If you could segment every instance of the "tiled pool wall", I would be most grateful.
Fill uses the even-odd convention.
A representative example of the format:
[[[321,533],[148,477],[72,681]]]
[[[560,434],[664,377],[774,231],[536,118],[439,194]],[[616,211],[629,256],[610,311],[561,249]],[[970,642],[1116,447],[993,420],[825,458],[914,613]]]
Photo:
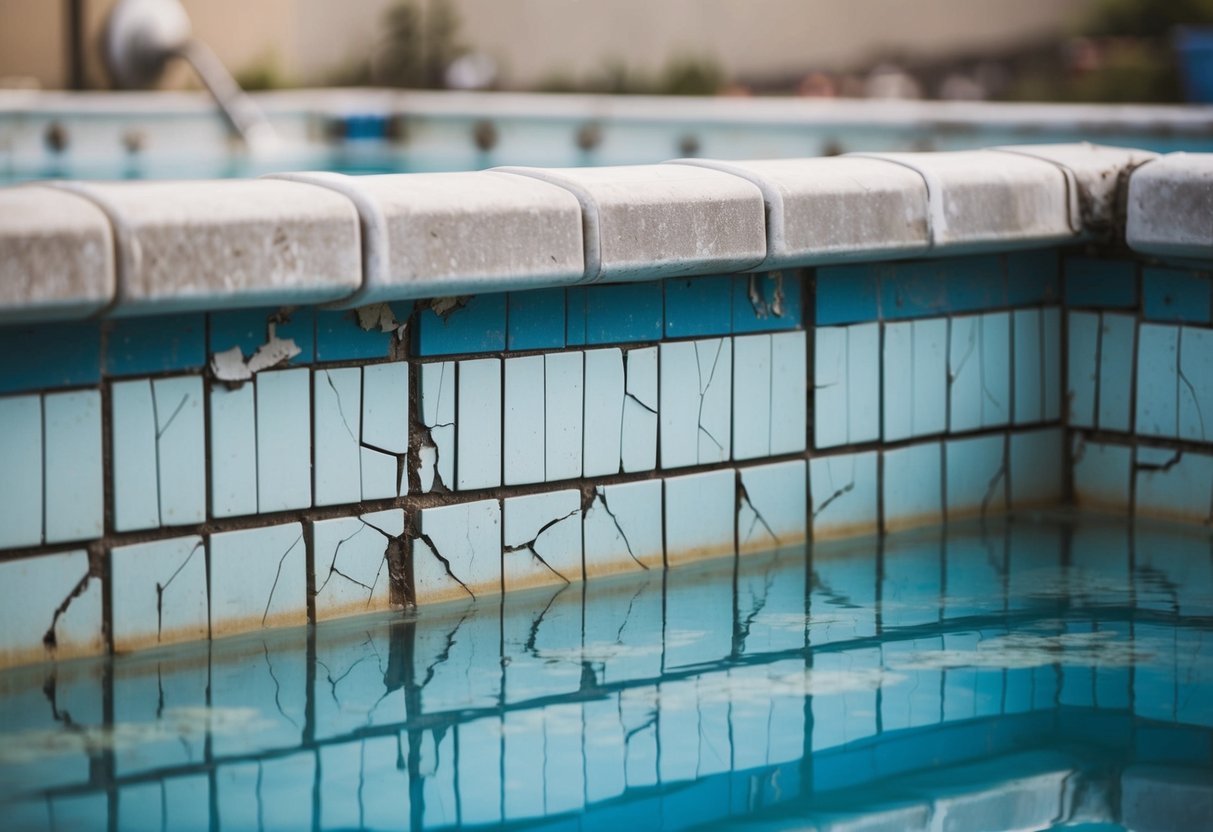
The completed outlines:
[[[1213,415],[1213,367],[1209,259],[1164,265],[1157,256],[1207,256],[1208,159],[1179,155],[1148,162],[1149,154],[1069,146],[1033,159],[1014,151],[611,169],[346,178],[320,174],[250,182],[32,187],[1,191],[0,350],[0,665],[134,649],[381,610],[568,583],[833,537],[868,534],[1065,502],[1208,523],[1213,502],[1213,453],[1201,414]],[[1182,216],[1133,223],[1157,190]],[[1122,205],[1146,173],[1165,182],[1130,199],[1127,249]]]

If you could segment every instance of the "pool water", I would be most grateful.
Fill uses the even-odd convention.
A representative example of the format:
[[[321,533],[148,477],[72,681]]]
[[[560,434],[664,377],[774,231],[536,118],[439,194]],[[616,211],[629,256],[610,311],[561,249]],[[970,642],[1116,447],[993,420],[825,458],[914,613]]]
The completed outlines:
[[[0,829],[691,829],[1213,829],[1213,540],[1207,530],[1051,514],[775,552],[529,594],[216,642],[108,660],[86,661],[0,673]]]

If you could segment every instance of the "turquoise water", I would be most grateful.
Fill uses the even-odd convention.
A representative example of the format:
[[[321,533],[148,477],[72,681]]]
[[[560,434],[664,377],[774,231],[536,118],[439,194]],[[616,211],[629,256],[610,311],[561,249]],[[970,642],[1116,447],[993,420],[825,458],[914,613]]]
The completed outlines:
[[[466,605],[429,608],[414,616],[380,616],[109,660],[85,661],[0,673],[0,829],[762,829],[1213,829],[1213,542],[1206,530],[1048,517],[797,549]]]

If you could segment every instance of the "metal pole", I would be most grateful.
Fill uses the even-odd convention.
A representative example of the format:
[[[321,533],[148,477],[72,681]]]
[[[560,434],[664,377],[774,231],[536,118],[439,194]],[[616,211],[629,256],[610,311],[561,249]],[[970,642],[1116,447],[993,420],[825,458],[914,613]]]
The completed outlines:
[[[68,88],[75,90],[85,90],[84,41],[84,0],[66,0],[67,53],[67,70]]]

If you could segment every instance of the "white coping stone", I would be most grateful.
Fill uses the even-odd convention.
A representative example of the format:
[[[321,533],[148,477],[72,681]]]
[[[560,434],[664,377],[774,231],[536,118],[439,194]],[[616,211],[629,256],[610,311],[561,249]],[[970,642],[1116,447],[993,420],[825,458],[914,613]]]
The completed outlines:
[[[579,199],[584,215],[585,245],[585,276],[586,282],[644,280],[680,275],[738,272],[753,269],[766,258],[764,203],[761,191],[749,181],[718,171],[684,165],[660,165],[551,169],[512,167],[496,169],[502,172],[539,179],[564,187]]]
[[[747,179],[761,189],[767,209],[767,257],[760,265],[760,270],[846,261],[879,260],[922,253],[929,248],[927,188],[921,175],[907,168],[894,167],[880,160],[843,157],[740,161],[736,162],[701,159],[680,159],[673,163],[715,169]]]
[[[290,182],[251,180],[96,183],[68,181],[57,186],[89,198],[110,217],[117,244],[117,299],[114,315],[196,311],[278,304],[324,303],[349,296],[361,285],[361,256],[357,211],[348,199],[325,189]]]
[[[1136,149],[1096,145],[1088,143],[1017,145],[997,147],[993,150],[1049,161],[1062,170],[1071,183],[1073,192],[1077,197],[1075,217],[1084,229],[1105,229],[1113,226],[1116,220],[1118,197],[1123,183],[1127,183],[1129,174],[1137,167],[1158,157],[1158,153]]]
[[[114,249],[109,223],[103,212],[86,200],[74,195],[46,187],[29,186],[0,189],[0,323],[34,319],[44,321],[80,318],[96,312],[111,302],[115,291]]]
[[[903,166],[920,174],[927,185],[929,204],[929,230],[933,249],[949,249],[955,252],[987,249],[994,245],[1025,245],[1062,240],[1076,236],[1080,229],[1071,218],[1072,208],[1067,178],[1054,164],[1040,160],[987,150],[938,153],[876,153],[848,154],[848,158],[878,159]]]
[[[563,285],[580,281],[584,275],[581,207],[576,197],[563,188],[534,180],[489,171],[395,175],[349,176],[330,172],[278,174],[271,177],[316,185],[336,191],[352,200],[360,215],[363,235],[364,281],[361,290],[342,306],[358,306],[376,302]]]
[[[1172,153],[1140,167],[1130,178],[1126,238],[1129,246],[1137,251],[1150,254],[1186,257],[1213,258],[1213,154]]]

